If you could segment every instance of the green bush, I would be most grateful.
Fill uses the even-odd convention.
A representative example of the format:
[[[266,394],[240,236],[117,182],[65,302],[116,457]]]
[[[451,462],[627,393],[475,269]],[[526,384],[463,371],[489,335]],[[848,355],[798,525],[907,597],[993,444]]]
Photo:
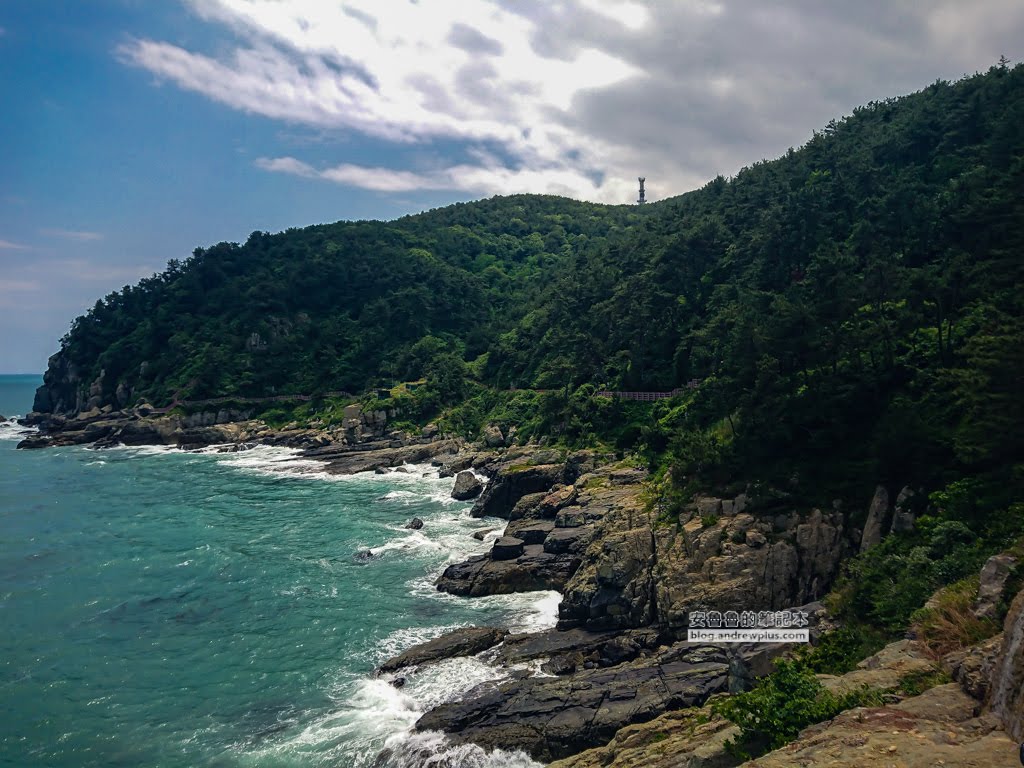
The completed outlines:
[[[777,661],[776,671],[761,680],[751,691],[734,695],[716,702],[712,706],[713,711],[739,726],[741,731],[737,740],[729,745],[735,756],[741,759],[748,759],[783,746],[793,740],[807,726],[833,718],[842,711],[858,706],[877,705],[881,703],[880,695],[867,689],[840,694],[833,693],[824,688],[811,669],[800,659]]]
[[[859,662],[881,649],[888,640],[887,634],[877,628],[862,624],[855,624],[842,627],[822,635],[814,646],[806,646],[798,652],[798,656],[807,667],[816,673],[838,675],[842,675],[854,669]]]

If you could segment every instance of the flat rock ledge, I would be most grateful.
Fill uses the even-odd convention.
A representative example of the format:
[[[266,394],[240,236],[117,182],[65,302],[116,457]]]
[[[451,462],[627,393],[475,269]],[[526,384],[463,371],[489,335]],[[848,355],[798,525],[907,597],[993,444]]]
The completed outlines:
[[[416,724],[416,730],[443,730],[454,743],[474,743],[484,748],[522,749],[539,761],[559,759],[607,742],[624,726],[653,719],[667,710],[701,705],[712,694],[745,687],[749,681],[751,664],[764,665],[764,647],[747,660],[740,651],[721,647],[681,643],[655,654],[606,668],[581,669],[571,676],[523,678],[501,684],[485,683],[466,694],[461,700],[443,704],[425,713]]]
[[[378,669],[378,673],[390,673],[404,668],[456,657],[474,655],[500,644],[508,634],[508,630],[491,627],[471,627],[452,631],[427,642],[414,646],[402,653],[385,661]]]

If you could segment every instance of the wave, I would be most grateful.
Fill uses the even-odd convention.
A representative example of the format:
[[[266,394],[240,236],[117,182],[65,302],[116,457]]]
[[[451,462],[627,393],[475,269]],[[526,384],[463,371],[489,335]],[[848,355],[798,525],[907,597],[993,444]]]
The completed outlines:
[[[22,426],[15,421],[16,417],[10,417],[10,420],[0,423],[0,440],[16,441],[20,441],[34,434],[38,431],[35,427]]]
[[[459,658],[431,664],[412,674],[396,674],[353,681],[337,693],[340,704],[335,711],[317,718],[299,732],[272,744],[263,744],[256,750],[244,750],[253,764],[262,764],[270,756],[294,758],[298,753],[314,757],[315,763],[327,765],[343,764],[359,768],[537,768],[539,764],[523,753],[500,750],[489,752],[475,745],[454,745],[440,732],[414,732],[414,725],[426,711],[442,703],[459,698],[478,686],[499,683],[510,678],[507,671],[477,658]],[[391,684],[396,677],[404,677],[405,683],[401,689]]]

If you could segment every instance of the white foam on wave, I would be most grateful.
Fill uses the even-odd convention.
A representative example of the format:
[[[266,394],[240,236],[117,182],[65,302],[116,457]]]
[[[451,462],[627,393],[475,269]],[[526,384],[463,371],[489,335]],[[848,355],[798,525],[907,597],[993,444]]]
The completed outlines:
[[[317,763],[338,764],[360,768],[387,766],[398,768],[535,768],[540,765],[521,752],[494,751],[490,753],[474,745],[452,745],[444,734],[436,732],[413,733],[413,726],[426,711],[439,704],[459,698],[479,685],[500,682],[508,678],[507,672],[476,658],[461,658],[438,662],[413,672],[354,681],[338,692],[339,707],[333,712],[317,719],[291,737],[255,750],[244,750],[246,761],[259,765],[270,756],[293,757],[307,752],[315,755]],[[400,675],[406,679],[405,685],[399,690],[391,682]]]
[[[132,456],[140,457],[161,456],[178,453],[185,453],[181,449],[173,445],[150,445],[130,446],[118,444],[100,449],[86,448],[88,450],[120,452],[126,453]]]
[[[315,460],[298,458],[302,449],[274,446],[260,446],[234,452],[215,451],[217,461],[224,465],[251,474],[266,475],[282,475],[312,479],[327,480],[336,480],[340,478],[323,470],[323,463]]]
[[[35,427],[23,426],[19,424],[14,420],[19,417],[10,417],[10,420],[0,423],[0,440],[16,440],[20,441],[34,434],[38,431]]]

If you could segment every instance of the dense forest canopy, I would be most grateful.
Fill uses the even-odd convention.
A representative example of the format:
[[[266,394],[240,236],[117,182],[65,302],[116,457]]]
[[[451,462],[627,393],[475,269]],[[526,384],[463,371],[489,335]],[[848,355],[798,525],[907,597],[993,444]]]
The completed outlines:
[[[1001,63],[985,73],[866,106],[822,129],[805,146],[679,197],[644,206],[604,206],[545,196],[511,196],[452,206],[388,222],[346,222],[251,236],[245,244],[218,244],[106,298],[73,324],[47,374],[49,406],[67,408],[92,387],[110,404],[218,396],[351,391],[425,377],[443,390],[439,402],[455,406],[474,386],[493,392],[518,387],[589,393],[592,389],[668,390],[698,379],[700,388],[654,409],[652,421],[630,439],[690,472],[785,463],[830,482],[837,475],[943,483],[952,468],[986,471],[1016,465],[1024,447],[1024,403],[1019,395],[1024,374],[1024,67]]]

